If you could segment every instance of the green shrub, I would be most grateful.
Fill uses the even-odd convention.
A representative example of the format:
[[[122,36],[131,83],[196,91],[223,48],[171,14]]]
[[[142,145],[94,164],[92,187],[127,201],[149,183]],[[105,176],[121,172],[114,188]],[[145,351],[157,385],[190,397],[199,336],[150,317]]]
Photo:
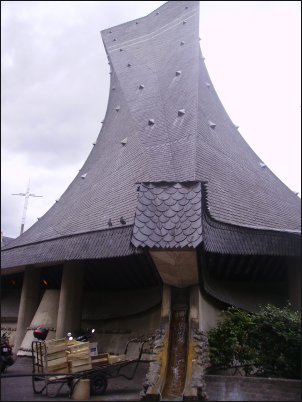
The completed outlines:
[[[249,313],[239,308],[231,307],[223,312],[223,319],[217,326],[208,332],[211,365],[212,369],[223,369],[235,367],[240,367],[246,375],[255,375],[269,377],[300,378],[301,372],[301,321],[299,313],[291,310],[289,305],[283,308],[278,308],[271,305],[261,307],[258,313]]]

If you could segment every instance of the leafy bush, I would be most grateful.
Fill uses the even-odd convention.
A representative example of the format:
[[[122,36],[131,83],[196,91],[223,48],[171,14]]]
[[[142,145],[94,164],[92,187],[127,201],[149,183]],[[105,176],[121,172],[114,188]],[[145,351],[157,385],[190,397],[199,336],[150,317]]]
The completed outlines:
[[[211,366],[217,369],[223,369],[235,367],[239,367],[244,371],[245,375],[255,375],[268,377],[300,378],[301,372],[301,320],[298,312],[291,311],[289,303],[285,308],[279,308],[269,305],[260,308],[259,312],[255,313],[249,313],[239,308],[231,307],[223,312],[223,319],[217,326],[208,332]]]

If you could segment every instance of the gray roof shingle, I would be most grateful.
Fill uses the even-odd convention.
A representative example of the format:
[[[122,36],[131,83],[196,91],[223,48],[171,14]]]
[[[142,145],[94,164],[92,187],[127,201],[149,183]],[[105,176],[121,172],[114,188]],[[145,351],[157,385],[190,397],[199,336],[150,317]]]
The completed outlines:
[[[202,242],[201,205],[201,183],[189,182],[187,183],[142,183],[140,187],[133,230],[132,243],[135,247],[175,248],[184,247],[195,247]]]
[[[161,188],[156,183],[165,183],[162,196],[167,197],[169,186],[179,183],[184,186],[186,182],[206,183],[206,193],[201,196],[206,199],[206,209],[201,212],[212,218],[207,222],[221,222],[225,232],[235,227],[253,236],[257,230],[266,232],[268,236],[283,233],[290,241],[301,234],[301,200],[273,174],[268,167],[262,168],[260,159],[245,141],[221,104],[208,74],[200,49],[199,34],[199,1],[175,1],[164,3],[158,15],[154,12],[145,17],[102,31],[102,37],[110,64],[111,74],[110,93],[107,110],[99,136],[82,168],[62,196],[39,221],[7,246],[2,253],[7,264],[11,265],[23,259],[16,255],[22,251],[24,256],[23,263],[31,263],[59,258],[67,253],[61,251],[68,238],[72,243],[72,238],[86,245],[78,248],[85,254],[90,232],[92,240],[97,232],[99,237],[117,234],[117,228],[122,228],[120,236],[131,241],[130,230],[135,223],[134,244],[150,244],[153,235],[153,244],[170,247],[175,240],[169,228],[175,217],[168,217],[167,233],[161,236],[155,231],[150,234],[154,225],[159,226],[160,215],[156,221],[150,216],[152,203],[139,215],[143,195],[153,197],[155,189]],[[171,195],[157,208],[163,218],[174,210],[170,204],[176,201],[176,208],[183,207],[183,214],[186,206]],[[217,232],[206,223],[203,236],[206,247],[212,248]],[[191,230],[183,228],[175,244],[196,245],[199,234],[194,241],[180,240]],[[259,252],[259,246],[255,246],[257,235],[246,248],[245,253]],[[92,252],[93,258],[102,258],[106,253],[102,247]],[[119,242],[110,246],[110,255],[119,253]],[[284,247],[284,253],[293,253],[291,246]],[[129,243],[124,252],[134,252]],[[143,183],[139,193],[137,189],[138,183]],[[147,183],[152,183],[144,193]],[[127,227],[122,224],[121,216],[126,223]],[[25,259],[30,248],[31,254]],[[186,210],[184,216],[190,218]],[[72,252],[68,258],[75,257]],[[127,138],[126,145],[121,144]]]

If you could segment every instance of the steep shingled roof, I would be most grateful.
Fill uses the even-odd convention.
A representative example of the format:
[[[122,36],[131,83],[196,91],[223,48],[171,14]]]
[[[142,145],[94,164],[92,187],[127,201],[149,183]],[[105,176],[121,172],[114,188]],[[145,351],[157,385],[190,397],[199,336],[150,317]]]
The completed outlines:
[[[145,17],[102,31],[102,36],[111,69],[110,93],[106,115],[97,141],[81,170],[62,196],[42,218],[22,235],[10,243],[2,254],[7,256],[5,266],[14,266],[21,258],[15,256],[23,250],[31,250],[30,256],[23,263],[46,261],[41,255],[44,244],[52,244],[51,255],[55,255],[67,238],[87,239],[87,234],[97,232],[101,236],[113,235],[111,254],[118,253],[120,242],[129,242],[128,253],[135,252],[129,241],[129,233],[134,225],[139,193],[137,187],[139,183],[152,183],[153,187],[162,183],[166,186],[175,183],[202,183],[202,197],[206,202],[201,214],[208,219],[203,229],[206,248],[211,244],[212,251],[227,252],[228,235],[236,233],[237,244],[230,249],[245,253],[280,253],[278,246],[269,248],[269,240],[259,247],[259,232],[264,233],[264,238],[271,239],[271,234],[279,239],[278,244],[286,237],[281,253],[298,254],[300,249],[296,246],[301,230],[301,210],[300,199],[279,180],[263,163],[245,141],[227,114],[216,93],[207,71],[200,49],[199,35],[199,1],[175,1],[166,3],[156,11]],[[215,238],[217,221],[224,232],[224,248],[220,248],[219,237]],[[242,250],[240,233],[248,233],[251,239]],[[108,254],[101,246],[93,258],[105,258]],[[137,227],[137,222],[134,227],[134,238]],[[159,240],[158,244],[161,248],[164,244]],[[143,246],[151,245],[142,241]],[[169,241],[165,246],[172,246]]]

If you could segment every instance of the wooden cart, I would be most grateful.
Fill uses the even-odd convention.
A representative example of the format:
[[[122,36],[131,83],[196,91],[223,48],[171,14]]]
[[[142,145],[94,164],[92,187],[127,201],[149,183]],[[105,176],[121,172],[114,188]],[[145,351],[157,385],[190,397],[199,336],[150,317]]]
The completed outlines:
[[[132,380],[136,373],[138,365],[141,361],[144,344],[154,339],[150,338],[136,338],[130,339],[126,345],[125,350],[123,355],[112,355],[106,353],[95,356],[90,356],[90,346],[89,342],[82,342],[70,341],[63,339],[51,341],[32,341],[32,361],[33,367],[32,384],[34,393],[42,394],[44,390],[48,397],[54,397],[58,395],[65,384],[69,390],[69,397],[71,397],[77,382],[82,379],[90,379],[90,391],[92,395],[97,394],[104,394],[107,388],[108,379],[112,378],[123,377],[128,380]],[[131,358],[127,355],[129,343],[140,343],[138,354],[137,358]],[[122,369],[130,365],[134,365],[131,375],[126,375],[122,373]]]

